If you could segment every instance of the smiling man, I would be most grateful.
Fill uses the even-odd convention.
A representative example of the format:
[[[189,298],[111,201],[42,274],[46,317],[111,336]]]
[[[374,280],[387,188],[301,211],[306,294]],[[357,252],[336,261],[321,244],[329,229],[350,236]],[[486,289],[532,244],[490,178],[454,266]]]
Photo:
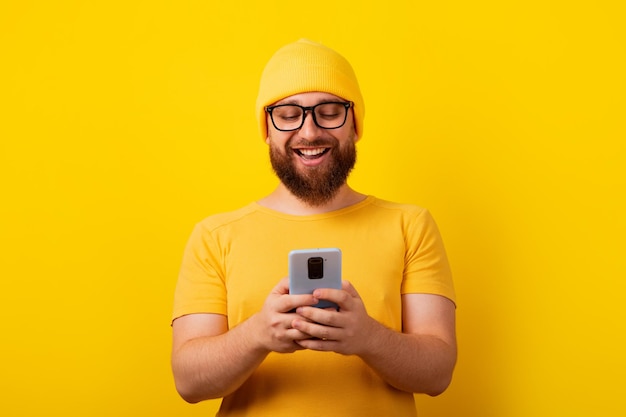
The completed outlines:
[[[313,207],[320,206],[331,201],[337,192],[346,182],[348,176],[356,161],[356,151],[355,147],[356,135],[352,121],[345,127],[349,111],[353,104],[333,95],[322,93],[305,93],[292,96],[265,109],[271,117],[273,129],[269,133],[267,142],[270,146],[270,159],[274,170],[284,186],[297,198]],[[311,106],[304,106],[300,104],[306,102],[318,103]],[[320,137],[320,131],[326,134]],[[310,114],[308,122],[306,114]]]
[[[454,288],[442,240],[430,213],[419,206],[389,202],[353,190],[346,182],[356,160],[356,143],[363,134],[364,103],[353,69],[341,55],[322,45],[302,39],[280,49],[269,61],[263,73],[256,107],[261,135],[268,145],[272,166],[281,182],[271,194],[236,211],[212,215],[196,225],[185,251],[174,302],[172,366],[178,392],[189,403],[223,397],[218,416],[416,416],[413,393],[437,395],[445,390],[450,382],[456,359]],[[343,283],[341,289],[321,288],[310,294],[290,294],[287,275],[287,255],[291,249],[338,247],[343,253]],[[313,308],[320,300],[332,301],[339,309]]]
[[[266,140],[270,148],[270,158],[273,168],[281,182],[276,195],[271,195],[260,203],[270,206],[283,203],[285,198],[291,196],[296,197],[298,204],[305,203],[311,209],[323,207],[334,200],[339,192],[351,193],[345,182],[356,161],[356,134],[352,117],[348,117],[353,103],[327,93],[311,92],[290,96],[288,100],[283,100],[274,105],[265,107],[272,123]],[[344,201],[341,197],[336,201]]]

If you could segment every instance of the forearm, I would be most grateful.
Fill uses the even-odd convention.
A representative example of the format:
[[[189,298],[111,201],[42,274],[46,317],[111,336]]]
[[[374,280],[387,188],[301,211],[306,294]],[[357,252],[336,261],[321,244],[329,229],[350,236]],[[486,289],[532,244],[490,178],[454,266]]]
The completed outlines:
[[[436,336],[421,334],[410,334],[402,333],[389,329],[374,321],[371,327],[370,338],[363,351],[358,354],[366,364],[372,368],[384,381],[398,389],[409,392],[437,395],[443,392],[450,383],[456,360],[456,346],[450,344]]]
[[[223,397],[235,391],[246,381],[259,366],[270,352],[291,353],[302,348],[297,342],[310,336],[292,327],[291,323],[297,315],[290,312],[297,307],[314,305],[319,301],[309,294],[289,295],[288,281],[286,277],[278,283],[267,298],[261,311],[229,330],[226,316],[217,314],[190,314],[176,319],[173,324],[172,366],[177,389],[182,397],[189,402],[197,402],[207,399]]]
[[[193,403],[208,399],[223,397],[231,393],[244,383],[262,362],[269,352],[257,343],[253,338],[254,316],[227,332],[213,336],[204,336],[188,340],[172,352],[172,367],[178,393],[187,401]]]

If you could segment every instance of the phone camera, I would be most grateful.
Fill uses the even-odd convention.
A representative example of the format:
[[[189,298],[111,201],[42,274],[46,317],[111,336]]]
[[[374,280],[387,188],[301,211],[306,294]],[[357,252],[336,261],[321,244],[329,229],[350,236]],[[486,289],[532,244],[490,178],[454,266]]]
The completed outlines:
[[[323,271],[323,267],[324,261],[322,257],[310,257],[307,262],[308,268],[308,275],[309,279],[320,279],[324,277]]]

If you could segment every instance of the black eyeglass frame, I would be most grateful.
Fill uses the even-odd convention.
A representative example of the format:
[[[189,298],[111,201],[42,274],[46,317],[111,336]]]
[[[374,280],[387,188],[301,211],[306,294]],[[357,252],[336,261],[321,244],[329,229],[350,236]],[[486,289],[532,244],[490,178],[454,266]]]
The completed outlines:
[[[302,106],[295,104],[282,104],[271,106],[266,106],[265,111],[270,114],[270,118],[274,127],[279,131],[287,132],[288,131],[294,131],[300,129],[304,124],[306,117],[307,111],[311,112],[315,125],[321,128],[328,130],[338,129],[345,125],[347,120],[348,110],[355,104],[351,101],[347,102],[329,101],[319,103],[313,106]],[[333,127],[326,127],[322,126],[317,122],[315,108],[325,104],[339,104],[343,105],[345,109],[344,120],[339,126]],[[277,127],[273,117],[273,110],[280,107],[284,107],[287,106],[294,106],[302,109],[302,117],[300,125],[298,127],[290,129],[282,129]]]

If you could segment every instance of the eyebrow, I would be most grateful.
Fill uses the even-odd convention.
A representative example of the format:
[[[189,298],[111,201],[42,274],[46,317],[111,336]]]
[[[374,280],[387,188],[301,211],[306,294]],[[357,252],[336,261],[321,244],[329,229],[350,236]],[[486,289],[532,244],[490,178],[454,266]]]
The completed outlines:
[[[289,100],[282,101],[282,100],[276,103],[278,104],[276,105],[291,104],[299,105],[298,101],[294,99],[287,99]]]

